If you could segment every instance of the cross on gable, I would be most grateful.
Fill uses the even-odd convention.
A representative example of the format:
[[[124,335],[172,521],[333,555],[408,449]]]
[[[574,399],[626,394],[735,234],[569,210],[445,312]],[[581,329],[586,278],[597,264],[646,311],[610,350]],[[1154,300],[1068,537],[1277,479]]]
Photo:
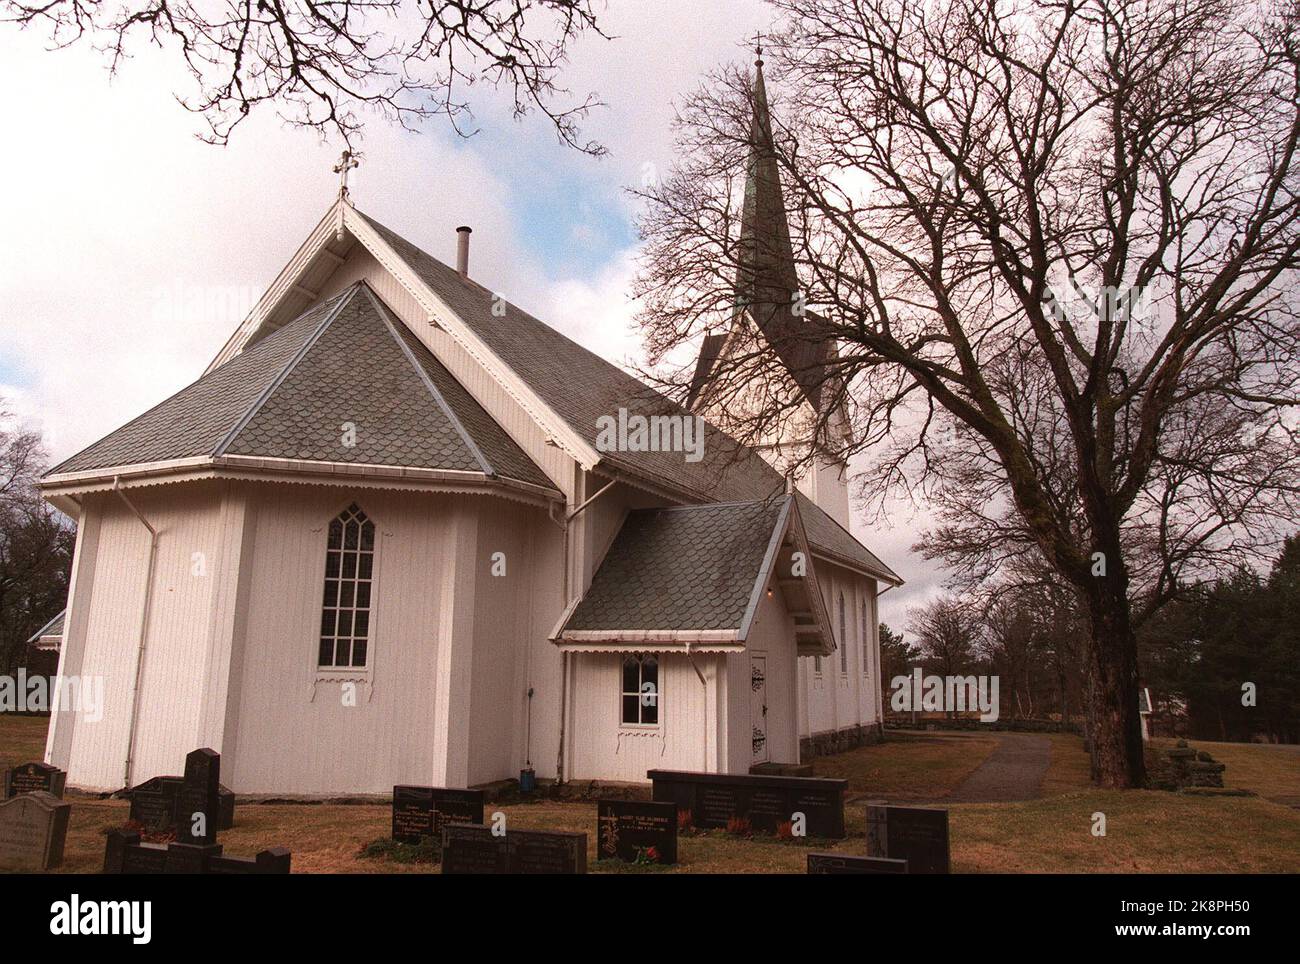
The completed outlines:
[[[333,172],[340,175],[339,197],[344,199],[348,198],[348,171],[359,167],[359,159],[347,150],[343,150],[339,163],[333,167]]]

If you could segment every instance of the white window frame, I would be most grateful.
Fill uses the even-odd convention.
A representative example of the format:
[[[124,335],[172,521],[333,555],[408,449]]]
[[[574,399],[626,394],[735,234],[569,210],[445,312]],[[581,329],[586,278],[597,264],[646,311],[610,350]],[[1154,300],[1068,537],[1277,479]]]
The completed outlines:
[[[318,679],[367,679],[374,664],[376,636],[381,533],[379,524],[375,517],[362,506],[360,499],[350,498],[329,515],[325,523],[316,599],[313,633],[313,665]],[[345,580],[342,575],[343,560],[341,555],[339,575],[332,579],[329,575],[329,553],[336,551],[343,553],[346,549],[333,550],[330,544],[330,527],[354,507],[374,529],[373,547],[369,550],[371,570],[369,580],[360,580],[362,550],[358,547],[357,574],[350,579],[353,590],[353,606],[347,607],[339,606]],[[355,631],[356,590],[364,581],[368,581],[370,588],[369,604],[364,610],[367,614],[366,659],[363,665],[325,665],[320,662],[320,648],[322,640],[328,638],[332,640],[337,654],[337,614],[347,608],[353,616]],[[327,637],[322,631],[322,620],[326,609],[333,609],[336,615],[335,633]],[[327,606],[325,593],[329,580],[338,583],[334,606]],[[350,634],[348,638],[354,648],[357,637]],[[354,653],[350,647],[349,657]]]
[[[618,691],[617,718],[621,729],[643,731],[660,729],[663,723],[664,661],[661,653],[629,653],[620,655],[618,663]],[[642,693],[640,688],[645,684],[644,663],[647,658],[653,658],[656,663],[655,698],[655,722],[643,722],[644,711],[646,707],[641,701]],[[638,690],[634,693],[624,690],[624,670],[626,661],[631,658],[638,661]],[[628,722],[623,719],[623,702],[627,696],[637,696],[638,722]]]
[[[841,638],[840,643],[841,648],[840,659],[840,677],[847,679],[849,675],[848,646],[849,641],[846,617],[846,605],[844,592],[840,590],[839,595],[839,617]]]

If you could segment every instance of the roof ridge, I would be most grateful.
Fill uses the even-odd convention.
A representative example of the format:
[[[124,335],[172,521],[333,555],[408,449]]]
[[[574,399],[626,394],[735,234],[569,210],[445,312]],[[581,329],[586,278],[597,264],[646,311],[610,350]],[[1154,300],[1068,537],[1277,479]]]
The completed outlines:
[[[359,288],[364,287],[364,282],[358,282],[334,297],[335,303],[315,329],[277,374],[271,380],[232,428],[221,440],[211,453],[213,458],[222,456],[276,390],[303,359],[337,317],[344,306],[351,302]]]
[[[405,339],[401,337],[381,300],[363,282],[361,283],[390,335],[396,343],[437,405],[450,422],[486,475],[494,476],[498,473],[482,451],[450,405],[437,388]]]

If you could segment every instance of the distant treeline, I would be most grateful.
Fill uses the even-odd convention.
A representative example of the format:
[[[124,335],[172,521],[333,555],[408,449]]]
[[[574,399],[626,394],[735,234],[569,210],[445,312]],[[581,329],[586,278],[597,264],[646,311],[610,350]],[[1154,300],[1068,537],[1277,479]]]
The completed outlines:
[[[1141,677],[1153,700],[1152,732],[1214,740],[1300,743],[1300,534],[1290,537],[1266,577],[1243,567],[1214,580],[1186,587],[1142,628],[1139,638]],[[1080,658],[1087,629],[1070,594],[1050,586],[1026,585],[984,596],[947,594],[911,611],[905,634],[881,623],[882,679],[887,708],[891,679],[917,666],[939,675],[996,674],[999,678],[1002,719],[1079,719],[1085,682]]]

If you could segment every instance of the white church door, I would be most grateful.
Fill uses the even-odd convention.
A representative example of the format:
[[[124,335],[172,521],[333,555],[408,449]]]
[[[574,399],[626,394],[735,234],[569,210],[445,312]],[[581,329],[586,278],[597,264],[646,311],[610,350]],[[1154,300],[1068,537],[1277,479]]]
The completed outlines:
[[[752,738],[752,763],[769,762],[767,708],[767,671],[765,654],[751,653],[751,716]]]

